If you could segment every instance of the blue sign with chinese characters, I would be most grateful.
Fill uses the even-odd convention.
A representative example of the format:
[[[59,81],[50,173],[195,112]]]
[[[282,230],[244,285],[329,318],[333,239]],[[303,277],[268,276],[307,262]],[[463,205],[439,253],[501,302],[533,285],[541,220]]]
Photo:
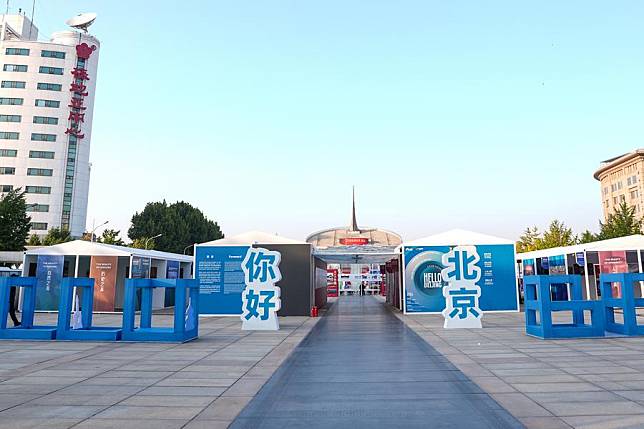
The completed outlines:
[[[411,246],[403,248],[405,292],[405,312],[410,313],[439,313],[446,309],[446,300],[442,290],[448,285],[448,279],[441,274],[446,267],[443,262],[443,256],[450,252],[455,246]],[[510,244],[498,244],[496,245],[478,245],[474,246],[480,259],[473,264],[480,270],[480,277],[475,283],[480,289],[479,305],[481,311],[518,311],[518,296],[515,267],[515,259],[514,246]],[[461,270],[468,266],[467,261],[453,261],[453,269],[458,271],[458,278],[464,280],[472,279],[473,273]],[[473,299],[471,294],[466,296],[452,290],[457,308],[464,303],[466,299]]]
[[[242,263],[250,246],[196,246],[195,263],[195,277],[199,282],[199,310],[200,314],[238,315],[242,313],[242,293],[246,287]]]

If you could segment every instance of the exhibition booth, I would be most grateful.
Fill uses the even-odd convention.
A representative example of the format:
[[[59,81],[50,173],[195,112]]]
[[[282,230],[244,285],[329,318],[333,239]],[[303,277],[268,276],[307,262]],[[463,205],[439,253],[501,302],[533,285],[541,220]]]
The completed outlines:
[[[109,312],[122,310],[124,302],[125,280],[146,278],[171,279],[192,278],[192,256],[99,243],[79,240],[32,249],[25,251],[22,275],[26,277],[36,277],[38,282],[35,309],[39,311],[57,311],[62,279],[69,277],[79,278],[93,278],[96,282],[93,305],[94,310]],[[156,289],[153,296],[153,309],[174,306],[174,296],[171,290]]]
[[[600,279],[600,274],[631,273],[643,273],[642,260],[644,256],[644,235],[632,235],[623,237],[570,246],[552,248],[517,254],[517,263],[521,280],[524,276],[537,275],[580,275],[582,280],[582,287],[583,299],[597,300],[601,296]],[[564,299],[564,295],[558,298]]]
[[[485,312],[519,311],[519,302],[515,264],[515,249],[513,241],[506,239],[459,229],[449,231],[409,242],[403,242],[399,248],[401,253],[402,281],[402,301],[403,311],[407,314],[429,314],[442,312],[446,305],[443,288],[447,285],[440,272],[445,268],[443,256],[456,246],[474,246],[479,258],[475,265],[480,268],[481,276],[477,284],[480,288],[480,309]],[[388,301],[395,305],[395,297],[388,297]],[[389,269],[394,273],[396,266]]]
[[[281,298],[282,304],[278,316],[309,316],[313,306],[322,307],[326,304],[327,266],[323,261],[313,255],[313,246],[309,243],[259,231],[252,231],[234,236],[195,245],[195,278],[199,281],[200,293],[200,314],[223,315],[240,315],[242,311],[242,293],[245,287],[242,263],[249,247],[281,252],[281,261],[279,267],[282,277],[278,284],[281,289]]]

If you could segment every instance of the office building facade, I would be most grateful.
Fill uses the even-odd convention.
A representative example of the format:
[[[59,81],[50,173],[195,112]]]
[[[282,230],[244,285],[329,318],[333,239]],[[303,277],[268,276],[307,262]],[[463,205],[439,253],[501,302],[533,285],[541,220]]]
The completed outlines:
[[[4,15],[2,22],[2,34],[0,48],[0,193],[20,188],[25,191],[29,214],[32,219],[32,234],[45,235],[49,229],[56,227],[67,229],[77,238],[85,232],[90,173],[90,144],[100,42],[90,34],[70,30],[53,33],[49,41],[38,41],[38,29],[23,15]]]

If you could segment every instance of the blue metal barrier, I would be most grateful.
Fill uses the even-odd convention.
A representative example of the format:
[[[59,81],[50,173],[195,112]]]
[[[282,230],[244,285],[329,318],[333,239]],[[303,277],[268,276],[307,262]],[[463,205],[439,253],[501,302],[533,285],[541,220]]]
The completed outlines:
[[[601,337],[605,335],[603,307],[601,301],[593,301],[583,300],[581,281],[581,275],[541,275],[537,276],[528,276],[524,277],[526,334],[546,339],[551,338]],[[569,285],[570,291],[570,300],[552,301],[552,295],[553,288],[560,288],[564,285]],[[573,316],[573,323],[559,324],[553,323],[553,313],[559,311],[571,311]],[[586,324],[584,320],[584,309],[591,312],[591,325]],[[539,317],[539,322],[537,322],[537,312]],[[557,294],[561,297],[561,291]]]
[[[644,273],[606,273],[600,275],[600,279],[601,297],[605,312],[606,326],[607,331],[631,336],[636,335],[644,335],[644,326],[637,325],[637,320],[636,307],[644,307],[644,298],[636,298],[634,292],[634,282],[644,281]],[[623,323],[617,323],[615,320],[615,308],[621,308],[623,312]],[[621,284],[621,297],[614,297],[612,287],[615,282]]]
[[[93,315],[94,289],[95,282],[93,278],[64,278],[61,284],[61,292],[59,304],[57,334],[56,338],[60,340],[112,341],[120,340],[121,335],[121,327],[92,327]],[[82,328],[78,329],[72,329],[70,325],[73,308],[73,294],[74,288],[82,290],[81,312],[82,314]]]
[[[0,277],[0,338],[6,339],[47,340],[55,339],[56,335],[56,326],[38,326],[34,325],[34,318],[36,297],[37,281],[36,277]],[[23,288],[22,316],[21,325],[16,327],[7,327],[7,318],[9,310],[9,299],[11,287]]]
[[[123,319],[122,340],[128,341],[186,342],[198,338],[198,311],[199,289],[198,281],[193,279],[127,279],[125,285],[125,295],[123,313]],[[154,288],[171,288],[175,289],[174,323],[172,328],[152,327],[152,296]],[[141,303],[140,326],[135,328],[135,312],[137,289],[141,289]],[[189,312],[186,307],[186,291],[189,296]]]

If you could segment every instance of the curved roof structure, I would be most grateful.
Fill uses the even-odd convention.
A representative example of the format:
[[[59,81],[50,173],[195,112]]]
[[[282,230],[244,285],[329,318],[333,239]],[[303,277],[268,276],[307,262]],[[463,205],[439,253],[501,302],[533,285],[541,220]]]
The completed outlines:
[[[315,254],[328,262],[341,263],[378,263],[391,259],[395,250],[402,242],[401,236],[388,230],[370,227],[359,227],[356,218],[355,194],[354,192],[350,226],[330,228],[313,233],[307,237],[305,241],[315,246]]]

